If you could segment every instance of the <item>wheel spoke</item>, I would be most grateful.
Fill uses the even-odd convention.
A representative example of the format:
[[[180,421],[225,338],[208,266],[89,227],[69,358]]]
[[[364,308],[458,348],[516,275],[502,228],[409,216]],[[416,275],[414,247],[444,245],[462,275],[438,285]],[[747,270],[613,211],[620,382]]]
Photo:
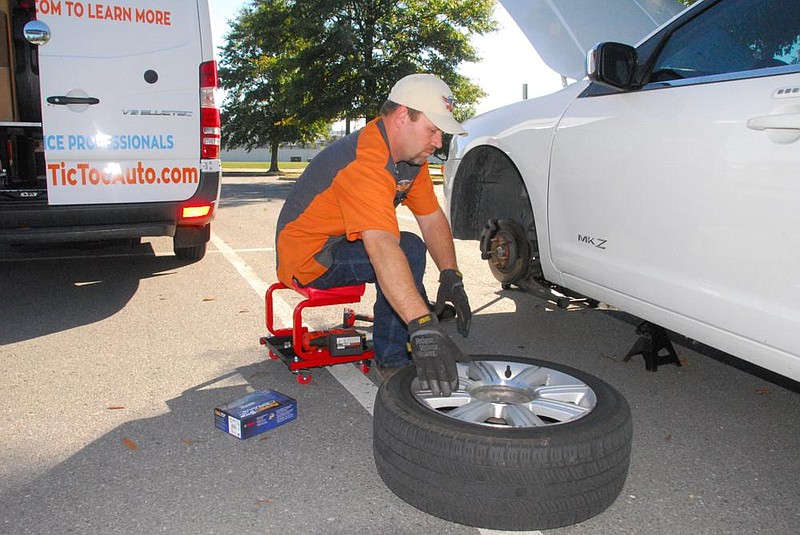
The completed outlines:
[[[513,378],[514,383],[530,387],[537,387],[546,383],[549,375],[548,370],[540,367],[531,366],[518,374]]]
[[[440,395],[435,395],[429,390],[419,390],[415,392],[417,399],[433,409],[438,410],[467,405],[473,399],[467,391],[460,389],[447,397]]]
[[[541,417],[546,417],[561,422],[577,419],[590,411],[590,408],[583,407],[567,402],[544,399],[537,399],[529,404],[530,410],[534,412]]]
[[[470,380],[477,382],[482,382],[490,384],[500,384],[502,381],[495,368],[489,361],[474,361],[469,363],[468,368],[467,375]]]
[[[540,386],[533,391],[537,399],[544,399],[565,402],[583,406],[590,406],[594,404],[594,395],[590,388],[584,384],[574,385],[563,385],[544,386]]]
[[[477,400],[473,400],[468,403],[451,411],[448,415],[453,418],[468,422],[479,423],[483,423],[488,419],[496,416],[494,404]]]
[[[502,412],[502,418],[506,421],[509,426],[516,427],[541,427],[548,424],[539,418],[531,409],[528,405],[521,406],[519,405],[514,405],[512,406],[506,406]]]

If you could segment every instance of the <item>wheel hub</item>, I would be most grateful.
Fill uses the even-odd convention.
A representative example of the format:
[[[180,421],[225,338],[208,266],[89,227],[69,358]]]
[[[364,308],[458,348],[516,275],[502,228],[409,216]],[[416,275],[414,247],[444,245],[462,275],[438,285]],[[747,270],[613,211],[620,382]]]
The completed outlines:
[[[502,219],[498,220],[490,220],[484,228],[480,237],[481,258],[489,261],[489,267],[496,279],[504,284],[509,284],[524,280],[530,268],[533,257],[531,253],[531,243],[526,230],[520,223],[512,219]]]
[[[513,405],[518,405],[533,402],[534,396],[525,389],[511,386],[495,385],[488,386],[481,386],[470,389],[469,393],[474,399],[485,402],[490,403]]]
[[[510,240],[505,232],[499,232],[496,236],[491,239],[491,249],[492,253],[491,258],[491,262],[500,269],[502,269],[508,266],[509,262],[516,258],[516,248],[512,240]]]

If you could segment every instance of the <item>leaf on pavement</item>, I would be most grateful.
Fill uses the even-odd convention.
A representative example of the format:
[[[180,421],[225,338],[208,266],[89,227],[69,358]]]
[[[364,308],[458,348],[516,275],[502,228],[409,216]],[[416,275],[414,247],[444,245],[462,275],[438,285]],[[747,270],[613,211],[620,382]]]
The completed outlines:
[[[123,444],[124,444],[131,449],[135,451],[139,449],[138,445],[129,438],[127,437],[126,437],[122,439]]]

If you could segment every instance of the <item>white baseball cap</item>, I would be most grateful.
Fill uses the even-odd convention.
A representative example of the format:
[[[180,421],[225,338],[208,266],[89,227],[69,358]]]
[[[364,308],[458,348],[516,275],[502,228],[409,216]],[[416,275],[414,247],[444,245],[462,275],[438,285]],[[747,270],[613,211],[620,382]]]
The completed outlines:
[[[412,74],[401,79],[394,85],[388,97],[390,101],[424,113],[435,126],[446,133],[463,135],[468,133],[452,116],[453,103],[453,95],[447,84],[432,74]]]

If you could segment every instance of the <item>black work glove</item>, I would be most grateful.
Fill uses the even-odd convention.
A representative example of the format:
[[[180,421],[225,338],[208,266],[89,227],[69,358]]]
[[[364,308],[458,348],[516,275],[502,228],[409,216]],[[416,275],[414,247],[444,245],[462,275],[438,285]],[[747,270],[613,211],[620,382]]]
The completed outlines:
[[[430,389],[433,395],[439,395],[450,396],[452,392],[458,389],[458,377],[456,361],[465,359],[464,355],[455,343],[442,331],[437,318],[432,313],[411,321],[408,325],[410,336],[412,358],[417,370],[417,374],[421,389],[426,390]]]
[[[440,285],[438,290],[437,297],[433,312],[438,316],[441,314],[445,307],[445,302],[451,302],[455,308],[457,323],[457,330],[462,336],[467,337],[469,333],[472,315],[468,299],[464,289],[462,274],[458,271],[450,269],[446,269],[440,273],[439,281]]]

